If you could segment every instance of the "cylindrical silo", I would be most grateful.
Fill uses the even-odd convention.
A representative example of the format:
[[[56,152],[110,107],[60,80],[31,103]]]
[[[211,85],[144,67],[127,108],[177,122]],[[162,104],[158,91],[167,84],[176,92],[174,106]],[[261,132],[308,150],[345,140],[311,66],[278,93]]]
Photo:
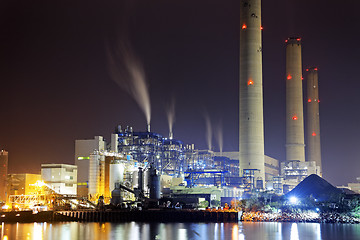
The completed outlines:
[[[306,70],[307,72],[307,122],[306,127],[307,125],[307,141],[306,150],[307,156],[306,161],[315,161],[316,165],[320,167],[320,177],[322,174],[321,156],[320,135],[320,126],[319,109],[319,105],[320,99],[319,101],[318,78],[318,68],[313,67]]]
[[[92,154],[90,155],[89,164],[89,182],[88,184],[89,188],[88,192],[90,196],[91,195],[92,199],[96,195],[103,195],[104,193],[104,182],[105,168],[104,163],[105,161],[104,156],[97,154]]]
[[[294,160],[305,161],[304,127],[303,108],[303,100],[302,77],[302,68],[301,45],[301,38],[289,38],[286,42],[286,160],[290,161]]]
[[[263,102],[262,69],[262,63],[261,10],[261,0],[240,0],[240,61],[239,100],[239,157],[240,175],[242,175],[244,169],[256,169],[260,171],[255,171],[255,180],[265,180],[264,159],[264,141],[263,118]]]
[[[122,183],[124,178],[124,164],[115,161],[111,163],[109,169],[110,167],[109,180],[109,187],[110,193],[115,187],[115,183]]]

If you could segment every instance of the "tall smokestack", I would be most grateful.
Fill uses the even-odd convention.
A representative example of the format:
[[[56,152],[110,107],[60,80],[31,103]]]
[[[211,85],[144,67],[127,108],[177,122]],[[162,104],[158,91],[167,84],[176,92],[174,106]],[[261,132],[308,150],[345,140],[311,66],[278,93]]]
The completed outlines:
[[[255,171],[255,179],[265,181],[264,158],[264,141],[263,118],[263,102],[262,79],[262,52],[261,21],[261,0],[240,0],[240,78],[239,85],[240,89],[239,130],[239,157],[240,175],[242,175],[244,169],[257,169],[261,171]]]
[[[307,70],[307,113],[307,146],[306,151],[307,157],[307,161],[315,161],[316,165],[320,167],[320,177],[322,174],[321,156],[320,133],[320,128],[319,107],[319,103],[318,76],[318,68],[314,67]]]
[[[286,161],[296,160],[305,161],[304,129],[303,108],[302,76],[301,38],[289,38],[286,42]]]

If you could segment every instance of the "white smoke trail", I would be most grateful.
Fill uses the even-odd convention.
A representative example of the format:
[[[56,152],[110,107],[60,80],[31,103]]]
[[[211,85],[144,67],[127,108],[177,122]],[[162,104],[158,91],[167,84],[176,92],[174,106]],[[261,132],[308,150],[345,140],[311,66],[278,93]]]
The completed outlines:
[[[143,67],[139,59],[135,55],[129,42],[125,40],[120,40],[120,38],[114,46],[110,46],[108,43],[107,51],[109,66],[110,76],[118,85],[129,93],[137,103],[143,112],[146,118],[147,125],[150,125],[151,117],[151,111],[150,98],[146,81]]]
[[[208,114],[206,114],[204,115],[206,127],[206,137],[208,148],[208,150],[211,150],[212,146],[212,129],[211,122],[210,118]]]
[[[169,128],[169,132],[170,138],[173,138],[173,126],[175,122],[175,99],[174,96],[168,105],[166,111],[168,122]]]
[[[219,146],[219,150],[221,154],[223,151],[223,133],[222,122],[221,119],[217,127],[216,134],[216,138]]]

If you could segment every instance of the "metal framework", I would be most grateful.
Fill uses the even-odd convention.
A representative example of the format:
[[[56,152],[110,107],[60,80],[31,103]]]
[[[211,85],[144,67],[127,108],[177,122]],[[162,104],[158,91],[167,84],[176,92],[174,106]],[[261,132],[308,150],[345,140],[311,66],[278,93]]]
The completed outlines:
[[[24,205],[32,205],[46,202],[46,198],[45,194],[40,194],[36,195],[10,195],[9,198],[9,203],[19,204]]]

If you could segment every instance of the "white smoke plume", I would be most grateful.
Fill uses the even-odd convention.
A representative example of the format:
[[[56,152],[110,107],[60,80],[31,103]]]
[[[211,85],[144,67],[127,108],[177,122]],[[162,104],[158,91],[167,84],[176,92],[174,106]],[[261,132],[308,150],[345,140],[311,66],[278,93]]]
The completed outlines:
[[[173,126],[175,122],[175,98],[173,97],[170,102],[167,106],[166,111],[168,121],[169,131],[170,138],[174,137],[173,136]]]
[[[204,115],[206,127],[206,137],[208,148],[208,150],[211,150],[212,148],[212,127],[210,118],[208,114],[206,112]]]
[[[216,139],[219,146],[219,150],[221,154],[223,151],[223,133],[222,122],[221,119],[217,127],[216,132]]]
[[[137,103],[143,112],[146,118],[147,125],[150,125],[151,117],[151,111],[150,98],[147,84],[143,67],[141,62],[136,56],[133,51],[129,41],[122,39],[118,38],[114,45],[108,44],[107,48],[107,52],[109,67],[110,75],[113,80],[122,88],[130,94]]]

